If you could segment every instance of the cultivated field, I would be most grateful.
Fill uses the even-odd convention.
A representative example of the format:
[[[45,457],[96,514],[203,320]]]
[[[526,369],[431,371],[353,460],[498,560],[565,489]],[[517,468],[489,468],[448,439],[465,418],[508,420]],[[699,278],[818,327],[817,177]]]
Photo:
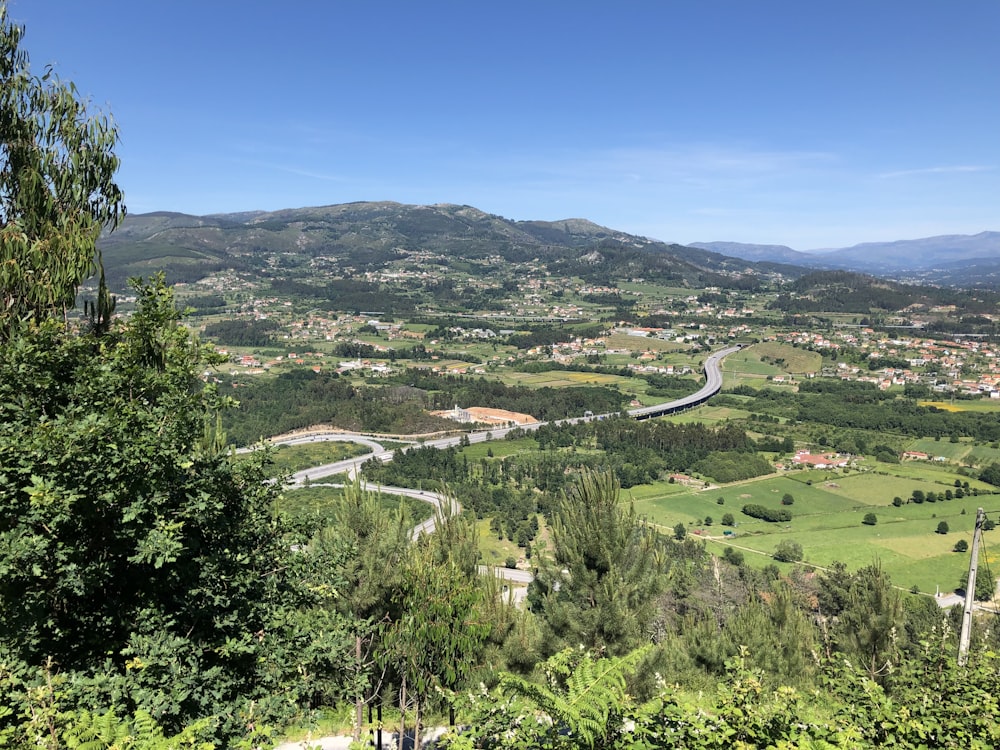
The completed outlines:
[[[983,506],[989,517],[1000,519],[1000,496],[990,495],[892,507],[893,497],[909,498],[915,489],[942,495],[956,480],[968,480],[940,467],[902,465],[890,467],[894,472],[801,472],[708,489],[693,489],[670,485],[670,491],[657,494],[634,487],[630,492],[639,513],[669,533],[677,523],[684,523],[691,534],[708,540],[709,549],[720,555],[728,545],[743,550],[747,562],[758,567],[774,562],[771,556],[779,542],[789,538],[802,546],[807,564],[823,567],[840,560],[853,570],[878,561],[898,586],[908,589],[914,586],[924,592],[952,592],[968,571],[969,553],[954,553],[952,549],[959,538],[971,542],[976,509]],[[744,515],[740,509],[747,503],[791,510],[792,522],[770,523]],[[995,565],[985,575],[1000,576],[1000,529],[984,535],[985,552],[980,569]],[[732,514],[737,525],[728,529],[720,524],[724,513]],[[869,511],[877,516],[876,525],[864,525],[862,520]],[[945,534],[935,533],[940,522],[946,521],[950,530]],[[794,497],[791,507],[780,503],[786,493]],[[986,485],[972,481],[970,487],[989,491]],[[712,519],[711,525],[705,525],[706,516]]]
[[[795,377],[819,371],[822,360],[819,354],[784,344],[769,342],[750,346],[728,356],[723,363],[722,368],[727,380],[727,384],[736,384],[746,381],[759,386],[759,380],[775,376]]]

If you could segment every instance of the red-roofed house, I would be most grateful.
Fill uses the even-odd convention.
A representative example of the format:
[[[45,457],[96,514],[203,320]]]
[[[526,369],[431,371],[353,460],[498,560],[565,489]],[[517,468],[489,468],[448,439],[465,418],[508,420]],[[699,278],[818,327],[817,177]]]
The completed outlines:
[[[810,466],[814,468],[830,468],[847,466],[849,460],[836,454],[826,454],[820,455],[807,453],[808,451],[803,450],[796,453],[793,458],[793,462],[801,466]]]

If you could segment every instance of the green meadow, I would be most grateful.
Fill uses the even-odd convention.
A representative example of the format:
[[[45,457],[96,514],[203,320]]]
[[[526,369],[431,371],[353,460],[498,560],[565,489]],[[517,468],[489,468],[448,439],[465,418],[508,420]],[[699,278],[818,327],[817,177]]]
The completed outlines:
[[[537,451],[538,446],[537,441],[531,437],[523,437],[513,440],[497,440],[465,446],[461,450],[462,454],[470,461],[488,457],[503,458],[521,453]]]
[[[957,480],[967,479],[951,472],[901,465],[897,474],[870,471],[841,474],[833,472],[801,472],[719,487],[691,488],[676,484],[659,493],[663,485],[630,488],[625,497],[633,499],[638,513],[669,534],[678,523],[683,523],[691,535],[704,539],[710,551],[721,555],[729,545],[743,551],[746,563],[760,567],[774,562],[771,556],[779,542],[792,539],[803,547],[805,564],[824,568],[839,560],[853,570],[877,562],[890,573],[895,584],[907,590],[915,586],[924,593],[952,592],[968,572],[969,554],[952,552],[959,538],[971,542],[977,507],[983,507],[994,520],[1000,515],[1000,496],[983,494],[932,503],[892,505],[893,497],[909,498],[915,488],[941,495]],[[984,552],[979,570],[988,569],[987,575],[1000,576],[1000,530],[984,533]],[[792,520],[787,523],[770,523],[744,515],[740,510],[748,503],[791,510]],[[732,514],[736,523],[732,528],[722,527],[721,520],[725,513]],[[876,514],[875,526],[861,523],[868,512]],[[936,533],[941,520],[948,524],[948,533]],[[782,506],[782,498],[787,494],[794,498],[791,506]],[[988,487],[972,481],[969,488]],[[711,526],[704,523],[706,517],[712,518]]]
[[[272,448],[271,453],[273,464],[278,473],[288,472],[292,473],[312,467],[360,456],[372,452],[366,445],[344,441],[316,441],[318,442],[289,445],[279,445]]]
[[[730,420],[745,419],[750,416],[751,412],[731,407],[706,405],[700,407],[696,410],[689,410],[665,417],[673,423],[701,423],[713,425],[726,422]]]
[[[912,442],[907,446],[907,450],[924,452],[928,454],[932,459],[939,456],[953,462],[976,466],[982,466],[995,462],[1000,462],[1000,449],[994,444],[977,444],[967,439],[961,439],[954,443],[949,440],[936,440],[932,438],[923,438]]]
[[[314,523],[333,523],[335,519],[335,510],[339,499],[343,493],[342,488],[320,485],[315,485],[307,487],[284,489],[276,503],[276,509],[298,521],[310,521]],[[405,505],[414,524],[420,523],[432,515],[433,510],[431,505],[414,498],[379,493],[379,502],[387,510],[394,512],[401,504]]]

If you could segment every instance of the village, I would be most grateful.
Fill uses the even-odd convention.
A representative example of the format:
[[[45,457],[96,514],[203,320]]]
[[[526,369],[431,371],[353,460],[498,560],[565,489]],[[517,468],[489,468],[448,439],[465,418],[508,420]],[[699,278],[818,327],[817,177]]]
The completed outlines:
[[[198,284],[219,292],[240,290],[239,319],[279,321],[281,333],[266,352],[238,352],[229,347],[220,347],[242,374],[256,375],[279,365],[296,365],[370,377],[388,376],[402,367],[392,356],[420,343],[443,351],[420,363],[406,363],[446,374],[480,375],[524,361],[551,361],[564,366],[597,359],[621,365],[639,373],[688,375],[692,369],[667,352],[682,353],[733,341],[773,341],[819,352],[837,360],[815,371],[785,373],[773,376],[775,385],[793,384],[795,380],[820,375],[872,383],[881,389],[919,385],[948,396],[1000,398],[1000,351],[994,342],[967,337],[959,338],[921,337],[919,327],[907,326],[907,336],[890,329],[843,323],[820,330],[783,330],[779,322],[766,319],[766,299],[747,299],[737,306],[699,302],[696,295],[681,296],[673,306],[651,308],[649,315],[677,319],[671,327],[640,326],[608,320],[601,336],[577,337],[556,344],[519,349],[503,345],[507,337],[524,329],[526,320],[563,323],[593,319],[594,309],[539,293],[558,286],[550,279],[528,279],[522,283],[523,302],[504,315],[483,313],[466,325],[447,326],[448,339],[429,338],[430,326],[411,325],[401,319],[385,320],[371,314],[342,314],[311,310],[299,314],[291,300],[256,294],[255,285],[231,275],[206,279]],[[371,346],[372,356],[348,359],[333,357],[334,346],[341,341]],[[474,352],[483,354],[481,362],[449,361],[448,352]],[[574,291],[578,297],[616,290],[580,284]]]

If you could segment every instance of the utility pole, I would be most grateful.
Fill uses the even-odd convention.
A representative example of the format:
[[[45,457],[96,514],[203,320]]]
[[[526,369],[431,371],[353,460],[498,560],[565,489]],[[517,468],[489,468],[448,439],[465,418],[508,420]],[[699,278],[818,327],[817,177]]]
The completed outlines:
[[[958,665],[964,667],[967,662],[970,643],[972,617],[978,561],[978,553],[982,532],[982,528],[985,518],[985,512],[982,508],[978,508],[975,524],[966,592],[958,655]]]

